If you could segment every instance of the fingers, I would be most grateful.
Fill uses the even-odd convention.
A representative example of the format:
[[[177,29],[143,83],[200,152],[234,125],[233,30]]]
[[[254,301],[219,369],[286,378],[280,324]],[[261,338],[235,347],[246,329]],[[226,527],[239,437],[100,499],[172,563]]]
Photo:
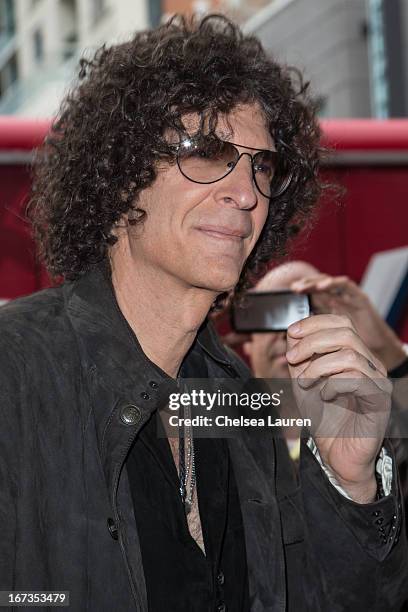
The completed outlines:
[[[332,354],[330,362],[334,368],[337,362],[340,371],[354,369],[362,362],[358,360],[359,355],[364,358],[364,372],[368,366],[367,374],[371,377],[376,375],[376,370],[385,376],[386,371],[384,366],[367,347],[352,327],[350,321],[350,325],[343,327],[331,327],[329,332],[323,328],[305,335],[303,329],[303,335],[296,342],[292,335],[293,340],[287,344],[290,350],[285,354],[290,366],[296,366],[314,358],[315,362],[319,361],[320,357],[316,358],[317,355]],[[332,315],[318,315],[310,319],[330,319],[343,320],[343,317]],[[306,364],[306,367],[311,367],[311,364]],[[302,374],[306,371],[303,367]],[[313,324],[312,329],[317,328]]]
[[[344,373],[351,383],[360,384],[362,378],[372,379],[378,388],[382,391],[386,391],[390,389],[390,384],[384,373],[377,368],[373,368],[373,363],[360,353],[351,349],[342,349],[336,352],[324,355],[312,361],[297,379],[299,384],[302,388],[306,389],[314,385],[317,379],[325,377],[333,376],[337,374]]]
[[[334,401],[338,396],[342,396],[346,394],[353,394],[354,398],[364,400],[367,409],[388,414],[391,400],[392,386],[391,382],[386,377],[374,378],[364,376],[360,378],[350,377],[349,372],[343,372],[334,375],[329,378],[320,391],[320,395],[323,401]]]
[[[287,335],[295,339],[300,339],[317,331],[329,330],[337,328],[346,328],[348,327],[355,330],[354,326],[350,318],[345,315],[321,314],[300,320],[290,326],[287,331]]]
[[[313,308],[315,312],[330,312],[334,313],[351,312],[357,309],[363,309],[370,308],[370,303],[366,294],[361,290],[357,284],[346,276],[332,277],[328,275],[320,275],[313,277],[309,277],[291,285],[291,289],[296,293],[307,293],[311,295]]]
[[[352,291],[358,290],[357,285],[346,276],[338,276],[334,277],[326,274],[320,274],[313,276],[304,278],[298,281],[295,281],[290,287],[292,291],[303,293],[310,292],[308,293],[319,292],[328,292],[337,295],[341,295],[345,290]]]

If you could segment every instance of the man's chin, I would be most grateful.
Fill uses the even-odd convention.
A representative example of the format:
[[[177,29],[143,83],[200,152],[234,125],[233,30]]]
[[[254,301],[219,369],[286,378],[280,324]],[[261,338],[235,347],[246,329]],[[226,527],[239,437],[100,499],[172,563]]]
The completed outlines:
[[[218,275],[214,275],[200,280],[196,285],[208,290],[213,291],[218,294],[232,291],[235,287],[238,282],[239,278],[239,274],[235,273],[236,274],[226,274],[222,276]]]

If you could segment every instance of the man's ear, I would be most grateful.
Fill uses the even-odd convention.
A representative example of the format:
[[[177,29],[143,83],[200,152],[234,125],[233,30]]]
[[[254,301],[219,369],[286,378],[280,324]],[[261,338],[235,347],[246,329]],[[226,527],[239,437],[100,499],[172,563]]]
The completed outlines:
[[[112,227],[111,232],[115,237],[119,239],[121,235],[122,234],[127,230],[128,224],[127,217],[126,215],[122,215],[119,219],[119,220],[114,223]]]

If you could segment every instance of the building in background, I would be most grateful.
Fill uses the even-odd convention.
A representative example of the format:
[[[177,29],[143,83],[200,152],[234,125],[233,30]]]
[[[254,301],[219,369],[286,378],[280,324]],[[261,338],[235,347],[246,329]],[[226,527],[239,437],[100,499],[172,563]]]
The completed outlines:
[[[164,20],[176,13],[190,15],[193,13],[201,15],[214,12],[226,14],[238,23],[243,24],[255,14],[263,8],[273,3],[273,0],[154,0],[152,1],[161,4],[162,20]]]
[[[306,79],[311,81],[312,92],[317,101],[322,115],[330,117],[387,117],[408,115],[407,99],[408,95],[408,2],[404,0],[306,0],[275,0],[247,21],[244,29],[258,36],[266,48],[272,52],[278,60],[298,67],[304,72]]]
[[[194,13],[203,15],[207,12],[227,12],[241,24],[256,11],[268,4],[269,0],[0,0],[0,114],[11,114],[35,117],[48,117],[53,115],[59,106],[59,101],[74,77],[79,57],[85,52],[91,54],[100,44],[126,40],[134,31],[159,24],[175,13],[189,14]]]
[[[87,49],[91,52],[102,43],[126,40],[135,31],[149,26],[149,9],[148,0],[0,0],[0,114],[15,114],[36,117],[50,117],[57,110],[61,97],[75,75],[75,67],[80,56]]]
[[[158,25],[175,13],[204,15],[212,12],[225,13],[243,26],[244,30],[256,34],[277,59],[300,68],[311,83],[312,93],[323,117],[408,117],[408,0],[0,0],[0,114],[15,114],[36,117],[49,117],[55,112],[62,95],[74,77],[78,59],[87,49],[90,53],[103,42],[124,41],[136,30]]]
[[[380,118],[408,116],[408,2],[404,0],[366,0],[367,6],[369,41],[372,111],[373,115]]]

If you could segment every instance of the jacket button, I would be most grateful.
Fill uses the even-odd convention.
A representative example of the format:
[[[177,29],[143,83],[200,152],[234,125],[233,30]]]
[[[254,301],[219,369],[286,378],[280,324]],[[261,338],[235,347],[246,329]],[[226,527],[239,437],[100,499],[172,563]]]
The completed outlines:
[[[118,540],[118,530],[114,520],[112,518],[108,518],[107,521],[108,529],[111,536],[114,540]]]
[[[229,365],[228,364],[227,368],[229,372],[233,378],[239,378],[239,375],[233,366]]]
[[[223,585],[225,581],[225,577],[223,572],[220,570],[217,576],[217,581],[220,586],[222,586]]]
[[[154,381],[150,381],[149,383],[150,387],[155,389],[158,388],[158,383]]]
[[[141,419],[142,415],[140,410],[137,406],[129,404],[125,406],[121,409],[120,416],[121,421],[126,425],[134,425],[138,423]]]

